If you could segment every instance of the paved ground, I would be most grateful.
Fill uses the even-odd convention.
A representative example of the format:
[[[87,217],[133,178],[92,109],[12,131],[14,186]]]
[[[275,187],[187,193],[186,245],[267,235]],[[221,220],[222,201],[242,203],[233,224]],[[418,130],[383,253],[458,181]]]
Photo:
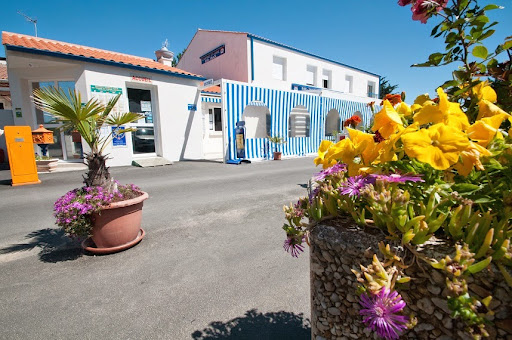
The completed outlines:
[[[315,170],[311,157],[238,166],[207,162],[181,162],[172,166],[144,169],[132,167],[112,169],[114,177],[124,183],[136,183],[151,195],[145,204],[143,222],[147,235],[139,245],[125,252],[107,256],[86,256],[54,226],[51,212],[53,201],[67,191],[81,184],[81,172],[73,172],[41,175],[42,185],[11,188],[6,184],[10,173],[0,170],[0,339],[308,339],[309,297],[308,255],[295,259],[283,251],[284,232],[280,228],[283,223],[282,205],[294,201],[306,192],[303,186]]]

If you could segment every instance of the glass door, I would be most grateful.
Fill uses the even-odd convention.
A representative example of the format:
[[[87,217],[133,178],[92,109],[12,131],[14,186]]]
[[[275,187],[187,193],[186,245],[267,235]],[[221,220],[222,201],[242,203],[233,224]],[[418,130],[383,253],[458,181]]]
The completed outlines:
[[[151,154],[155,153],[155,132],[153,118],[153,106],[151,100],[151,90],[128,88],[127,89],[129,104],[129,111],[132,112],[139,113],[144,116],[136,122],[131,124],[132,127],[136,128],[136,131],[132,132],[133,152],[135,154]]]
[[[65,160],[79,159],[83,158],[82,151],[81,141],[76,138],[73,141],[73,135],[72,131],[62,131],[59,129],[62,124],[57,121],[52,115],[35,108],[35,115],[36,127],[38,127],[41,123],[45,128],[54,132],[54,144],[48,145],[48,156]],[[75,83],[72,81],[46,81],[44,82],[33,82],[32,85],[33,90],[38,88],[55,87],[65,90],[67,94],[69,90],[74,91],[75,87]]]

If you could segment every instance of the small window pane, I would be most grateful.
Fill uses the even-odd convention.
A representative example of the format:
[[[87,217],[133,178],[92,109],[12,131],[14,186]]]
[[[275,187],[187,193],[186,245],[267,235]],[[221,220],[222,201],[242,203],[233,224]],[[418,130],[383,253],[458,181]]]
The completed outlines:
[[[214,130],[214,125],[213,110],[211,109],[209,109],[209,130]]]
[[[214,108],[215,127],[215,131],[222,131],[221,111],[221,108]]]
[[[287,59],[275,56],[273,58],[272,72],[272,76],[274,79],[281,80],[285,80],[286,78],[285,72],[286,68],[286,60]]]

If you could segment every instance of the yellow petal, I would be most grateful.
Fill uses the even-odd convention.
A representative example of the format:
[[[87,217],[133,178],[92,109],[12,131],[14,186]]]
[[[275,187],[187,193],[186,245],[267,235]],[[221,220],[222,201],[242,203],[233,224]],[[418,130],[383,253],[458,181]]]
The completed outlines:
[[[429,104],[423,106],[421,110],[415,114],[413,118],[415,123],[417,123],[420,125],[424,125],[430,123],[437,123],[442,122],[444,117],[443,112],[438,108],[440,107],[436,105],[432,102],[427,103]]]
[[[497,94],[491,86],[489,86],[487,81],[484,81],[472,88],[473,93],[478,99],[479,100],[486,100],[493,103],[497,101]]]
[[[424,94],[419,96],[415,99],[414,104],[417,104],[423,106],[426,101],[430,101],[430,98],[428,94]]]
[[[402,121],[399,115],[388,100],[384,100],[382,110],[374,116],[374,124],[371,131],[377,132],[378,130],[382,137],[387,138],[392,134],[397,131],[402,127]]]
[[[509,116],[506,112],[494,104],[487,100],[483,99],[478,104],[479,108],[479,112],[477,118],[477,120],[479,120],[486,117],[490,117],[501,114],[505,114],[505,115]]]
[[[396,112],[406,117],[410,116],[412,113],[411,107],[404,102],[401,102],[397,107]]]

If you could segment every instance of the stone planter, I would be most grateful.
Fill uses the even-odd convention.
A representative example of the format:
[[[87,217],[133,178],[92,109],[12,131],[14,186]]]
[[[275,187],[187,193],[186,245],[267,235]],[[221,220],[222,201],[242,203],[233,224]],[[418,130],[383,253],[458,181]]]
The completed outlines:
[[[47,160],[36,160],[37,170],[39,172],[51,172],[55,171],[58,165],[58,159],[51,159]]]
[[[378,339],[362,322],[359,312],[360,308],[359,299],[356,293],[357,281],[351,269],[359,269],[359,264],[368,265],[374,252],[378,254],[378,242],[385,239],[380,231],[372,229],[366,231],[358,227],[349,219],[340,218],[317,226],[312,230],[310,239],[311,316],[312,340],[333,339]],[[461,321],[450,318],[446,300],[447,291],[443,275],[432,267],[425,265],[420,270],[417,266],[410,267],[405,273],[413,278],[409,287],[398,288],[406,304],[405,315],[414,314],[418,321],[417,326],[403,334],[401,338],[422,339],[470,339],[463,331],[464,327]],[[472,293],[481,297],[494,296],[490,308],[495,312],[493,324],[487,327],[492,339],[503,339],[512,340],[512,291],[498,271],[494,268],[468,279],[469,288]],[[424,251],[430,256],[435,256],[435,251],[431,244],[427,244]],[[438,243],[436,247],[444,245]]]

